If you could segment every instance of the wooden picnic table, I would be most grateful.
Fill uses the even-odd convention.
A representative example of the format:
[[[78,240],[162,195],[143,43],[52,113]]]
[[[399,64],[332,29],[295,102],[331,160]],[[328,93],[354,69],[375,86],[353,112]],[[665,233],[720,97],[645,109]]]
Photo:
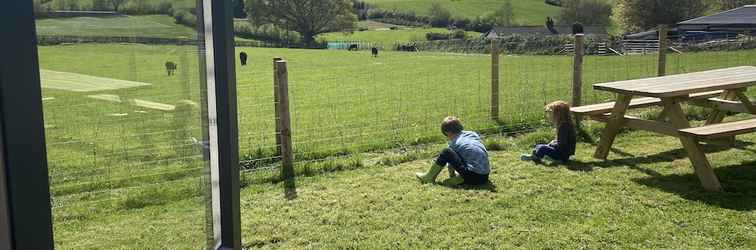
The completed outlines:
[[[618,132],[623,126],[678,137],[687,152],[696,173],[706,190],[715,191],[721,191],[721,186],[697,140],[693,137],[681,135],[680,131],[691,127],[682,109],[681,103],[686,102],[711,108],[715,110],[708,116],[705,126],[721,123],[725,116],[727,111],[756,114],[756,109],[745,93],[748,87],[756,85],[756,67],[748,66],[723,69],[633,80],[604,83],[594,85],[594,89],[616,93],[617,99],[609,113],[604,112],[590,113],[591,118],[607,123],[593,157],[600,159],[606,159],[609,151]],[[641,104],[645,106],[656,105],[664,107],[657,120],[647,120],[625,115],[627,110],[637,104]],[[695,96],[704,96],[712,91],[719,91],[719,98],[710,98],[696,99]],[[741,123],[739,132],[751,132],[751,130],[743,130]],[[633,96],[638,96],[643,98],[633,100]]]

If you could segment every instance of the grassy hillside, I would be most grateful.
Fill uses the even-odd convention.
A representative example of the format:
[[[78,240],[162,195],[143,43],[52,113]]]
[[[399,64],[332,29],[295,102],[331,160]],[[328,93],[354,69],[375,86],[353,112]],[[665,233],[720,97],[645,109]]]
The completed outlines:
[[[461,17],[472,18],[483,15],[488,14],[501,7],[503,1],[499,0],[366,0],[364,1],[375,5],[380,8],[387,9],[409,10],[414,11],[420,15],[428,15],[432,3],[438,3],[446,8],[456,17]],[[515,18],[515,22],[519,25],[541,25],[545,23],[546,16],[557,16],[560,8],[545,4],[543,0],[512,0],[511,2],[514,8]]]
[[[196,38],[196,31],[188,27],[176,24],[172,17],[165,15],[145,15],[143,16],[125,16],[103,17],[90,17],[56,18],[40,19],[36,21],[37,29],[37,33],[41,35],[89,36],[135,36],[169,38]]]

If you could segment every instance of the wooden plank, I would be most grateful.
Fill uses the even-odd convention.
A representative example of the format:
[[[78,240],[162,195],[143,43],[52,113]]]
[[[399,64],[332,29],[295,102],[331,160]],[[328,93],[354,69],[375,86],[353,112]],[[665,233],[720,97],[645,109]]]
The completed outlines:
[[[726,115],[727,114],[719,109],[717,109],[710,114],[705,123],[705,125],[717,124],[722,122]],[[729,90],[722,93],[721,98],[724,100],[733,100],[737,97],[733,90]]]
[[[699,138],[717,138],[728,137],[748,133],[756,132],[756,118],[752,119],[734,122],[723,123],[699,127],[694,128],[682,129],[679,131],[682,135]]]
[[[679,138],[684,148],[687,152],[695,172],[702,184],[705,190],[710,191],[721,191],[721,185],[717,177],[714,173],[709,162],[704,153],[699,142],[690,137],[682,136]],[[673,99],[664,99],[663,102],[665,107],[669,110],[668,115],[670,122],[676,129],[685,129],[690,127],[689,123],[686,119],[678,101]]]
[[[601,103],[576,107],[571,108],[572,112],[577,114],[592,115],[608,113],[614,107],[615,103],[613,102],[609,102],[605,103]],[[662,99],[650,97],[645,98],[636,98],[632,99],[629,105],[629,108],[639,108],[653,106],[660,104]],[[696,93],[689,95],[690,99],[695,99],[706,98],[715,96],[719,95],[724,91],[710,91],[708,92]]]
[[[624,116],[624,127],[641,130],[648,131],[670,136],[677,137],[679,136],[677,129],[668,123],[650,120],[647,120],[636,117],[630,116]],[[605,115],[594,115],[590,117],[597,121],[604,122],[608,122],[610,119],[610,115],[603,114]]]
[[[690,103],[690,104],[703,107],[714,109],[718,111],[724,111],[740,113],[749,113],[745,106],[740,102],[736,101],[725,100],[717,98],[711,98],[706,100],[697,100]],[[711,124],[715,124],[719,122],[708,123]]]
[[[748,113],[752,114],[756,114],[756,106],[754,106],[752,102],[749,98],[750,97],[746,96],[744,92],[746,90],[741,90],[743,91],[737,91],[736,94],[737,98],[742,104],[748,112]]]
[[[680,83],[670,84],[658,84],[654,86],[642,88],[621,88],[607,89],[600,87],[594,87],[595,89],[628,94],[650,97],[674,97],[686,95],[692,93],[709,91],[746,88],[756,84],[756,73],[746,75],[737,75],[729,77],[724,77],[713,79],[705,79],[681,81]]]
[[[678,82],[699,79],[709,79],[729,76],[737,74],[753,72],[756,68],[751,66],[746,66],[744,67],[738,67],[721,69],[697,72],[672,75],[661,77],[655,77],[638,79],[626,80],[595,84],[594,86],[609,88],[642,88],[650,86],[655,86],[661,84],[680,83]]]
[[[615,102],[610,102],[606,103],[602,103],[571,108],[571,112],[578,114],[592,115],[597,114],[603,114],[609,112],[615,106]],[[646,98],[638,98],[632,99],[627,108],[636,108],[652,106],[656,105],[662,101],[658,98],[653,98],[650,97]]]
[[[756,84],[756,67],[750,66],[739,67],[669,76],[640,79],[598,84],[594,85],[594,89],[620,93],[652,97],[662,97],[681,96],[693,93],[727,89],[731,89],[746,88]]]
[[[624,124],[624,116],[630,103],[632,99],[631,95],[619,94],[611,115],[607,124],[603,131],[601,136],[600,141],[594,154],[594,158],[601,159],[606,159],[609,151],[619,130]]]

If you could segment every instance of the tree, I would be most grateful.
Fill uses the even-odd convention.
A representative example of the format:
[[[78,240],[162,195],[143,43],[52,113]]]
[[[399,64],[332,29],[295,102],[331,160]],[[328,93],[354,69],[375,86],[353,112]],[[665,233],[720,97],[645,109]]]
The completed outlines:
[[[756,1],[752,0],[719,0],[719,5],[721,10],[728,10],[743,6],[745,5],[752,4],[756,3]]]
[[[506,26],[512,26],[514,23],[514,15],[515,17],[513,6],[510,0],[505,0],[502,6],[491,14],[489,18],[494,25],[499,27]]]
[[[237,18],[246,18],[247,16],[245,10],[244,4],[244,0],[235,0],[233,1],[234,5],[234,17]]]
[[[615,8],[612,17],[615,21],[626,32],[636,32],[654,28],[661,24],[672,25],[682,21],[702,16],[709,8],[709,0],[617,0]]]
[[[269,24],[297,32],[302,36],[303,42],[309,46],[314,44],[314,38],[316,35],[329,32],[353,29],[357,20],[356,16],[352,11],[352,5],[350,0],[247,0],[247,11],[250,21],[256,25]]]
[[[612,13],[612,6],[607,1],[601,0],[563,0],[561,2],[563,6],[560,11],[558,21],[563,24],[572,24],[576,22],[579,22],[585,25],[608,25],[610,22],[610,17]]]
[[[109,1],[113,7],[113,11],[118,12],[119,9],[122,4],[126,2],[126,0],[109,0]]]
[[[445,8],[440,4],[435,2],[431,5],[430,9],[431,25],[435,27],[445,27],[450,25],[452,17],[451,12]]]

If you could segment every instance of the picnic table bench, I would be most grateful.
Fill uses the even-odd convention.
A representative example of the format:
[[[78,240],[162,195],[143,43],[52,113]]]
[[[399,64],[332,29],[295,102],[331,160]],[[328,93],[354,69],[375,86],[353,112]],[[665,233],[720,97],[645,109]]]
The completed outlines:
[[[592,119],[607,123],[593,157],[605,160],[617,134],[622,127],[626,127],[654,132],[679,138],[691,161],[696,174],[706,190],[713,191],[721,191],[721,186],[708,160],[701,147],[701,141],[731,138],[740,134],[756,132],[756,119],[727,123],[721,123],[728,112],[756,114],[756,107],[745,93],[748,87],[756,85],[756,67],[748,66],[723,69],[633,80],[595,84],[593,89],[617,93],[617,100],[613,102],[576,107],[570,110],[575,114],[586,115]],[[711,108],[713,111],[709,116],[704,126],[692,129],[680,104],[685,102],[695,105]],[[660,106],[664,109],[654,121],[625,115],[628,109],[644,107]],[[633,99],[633,95],[641,97]]]

